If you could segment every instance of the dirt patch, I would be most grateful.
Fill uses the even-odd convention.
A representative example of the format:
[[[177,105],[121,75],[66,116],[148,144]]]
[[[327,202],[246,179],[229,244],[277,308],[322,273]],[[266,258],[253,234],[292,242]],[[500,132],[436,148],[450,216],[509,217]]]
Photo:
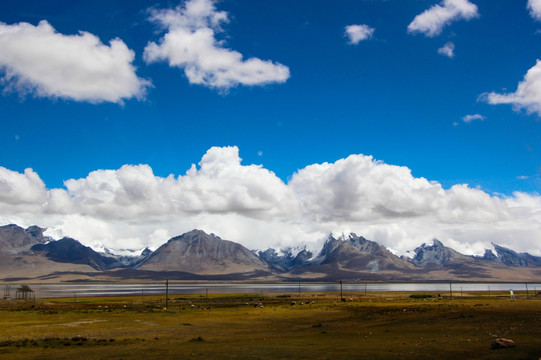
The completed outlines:
[[[106,322],[106,320],[102,320],[95,319],[91,320],[85,320],[74,322],[59,324],[60,326],[75,327],[88,324],[98,323],[102,322]]]

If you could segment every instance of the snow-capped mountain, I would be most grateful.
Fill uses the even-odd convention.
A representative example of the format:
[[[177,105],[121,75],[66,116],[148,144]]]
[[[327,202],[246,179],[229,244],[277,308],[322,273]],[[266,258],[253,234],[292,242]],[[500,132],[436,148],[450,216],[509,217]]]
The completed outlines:
[[[493,250],[487,250],[483,257],[468,256],[459,253],[435,239],[431,245],[423,244],[414,250],[415,255],[410,259],[397,256],[379,244],[353,233],[332,233],[327,239],[319,252],[314,253],[302,247],[275,250],[251,251],[239,244],[199,230],[194,230],[171,239],[153,252],[149,249],[118,253],[108,249],[98,252],[74,239],[66,238],[55,240],[43,235],[45,230],[35,226],[24,229],[15,225],[0,226],[0,272],[4,279],[16,278],[53,279],[66,276],[70,278],[103,276],[117,278],[141,278],[148,279],[175,276],[187,276],[191,279],[250,279],[334,281],[338,279],[385,281],[459,280],[466,281],[537,281],[541,270],[541,258],[525,253],[520,253],[494,244]]]
[[[498,245],[493,243],[494,250],[496,254],[491,250],[487,249],[482,257],[487,260],[494,261],[504,264],[508,266],[519,267],[541,267],[541,257],[534,256],[527,253],[518,253],[510,249]]]

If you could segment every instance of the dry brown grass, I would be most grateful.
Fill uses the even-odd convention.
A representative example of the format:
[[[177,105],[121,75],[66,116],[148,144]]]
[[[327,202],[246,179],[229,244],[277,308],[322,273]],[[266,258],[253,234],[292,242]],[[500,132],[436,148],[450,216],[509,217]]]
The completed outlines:
[[[79,299],[76,305],[72,299],[58,299],[28,304],[0,304],[0,358],[19,359],[133,359],[141,358],[164,359],[432,359],[539,359],[541,355],[541,301],[534,298],[511,301],[497,294],[467,294],[462,298],[436,300],[410,299],[408,294],[385,293],[381,295],[364,297],[352,296],[353,301],[339,302],[335,294],[306,294],[301,298],[277,296],[235,295],[203,297],[199,296],[171,297],[169,309],[163,310],[163,299],[146,297],[146,304],[141,304],[140,298],[101,298]],[[515,348],[496,350],[490,350],[490,345],[496,337],[511,338],[517,343]]]

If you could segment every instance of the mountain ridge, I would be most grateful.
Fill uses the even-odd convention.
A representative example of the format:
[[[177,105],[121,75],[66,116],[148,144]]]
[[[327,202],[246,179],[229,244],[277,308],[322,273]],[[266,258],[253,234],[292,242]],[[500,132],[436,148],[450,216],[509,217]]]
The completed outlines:
[[[199,230],[193,230],[172,238],[153,252],[147,249],[138,256],[124,256],[97,252],[74,239],[68,238],[53,240],[43,236],[44,229],[33,227],[24,229],[12,224],[0,228],[0,253],[2,260],[1,268],[5,279],[11,274],[24,275],[25,271],[33,276],[54,269],[62,269],[62,275],[49,275],[51,279],[60,278],[69,272],[70,264],[80,273],[91,273],[95,276],[136,278],[152,276],[159,277],[169,274],[186,278],[226,278],[289,281],[297,279],[327,281],[347,279],[382,281],[419,281],[452,280],[469,281],[537,279],[541,276],[541,258],[493,244],[496,254],[488,249],[483,257],[465,255],[443,245],[441,241],[434,239],[431,245],[423,244],[414,250],[415,256],[410,259],[397,256],[381,245],[354,233],[337,235],[331,233],[316,255],[302,247],[280,251],[269,249],[262,251],[251,251],[239,244]]]

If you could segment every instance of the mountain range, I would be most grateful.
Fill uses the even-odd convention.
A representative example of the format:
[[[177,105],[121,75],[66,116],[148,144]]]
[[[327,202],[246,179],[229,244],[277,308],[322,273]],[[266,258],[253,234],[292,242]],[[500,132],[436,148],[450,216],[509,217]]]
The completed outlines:
[[[108,252],[98,252],[71,238],[56,240],[44,236],[45,229],[34,226],[25,229],[13,224],[0,227],[0,281],[16,281],[29,280],[54,282],[69,281],[153,280],[158,279],[197,280],[322,281],[348,280],[353,281],[539,281],[541,274],[541,258],[525,253],[519,253],[493,243],[494,250],[487,250],[483,256],[467,256],[443,245],[439,240],[434,239],[432,244],[423,244],[414,250],[415,255],[411,258],[397,256],[376,242],[354,234],[330,235],[319,252],[313,253],[305,249],[251,251],[239,244],[199,230],[194,230],[173,238],[154,251],[146,249],[136,256],[121,256]]]

